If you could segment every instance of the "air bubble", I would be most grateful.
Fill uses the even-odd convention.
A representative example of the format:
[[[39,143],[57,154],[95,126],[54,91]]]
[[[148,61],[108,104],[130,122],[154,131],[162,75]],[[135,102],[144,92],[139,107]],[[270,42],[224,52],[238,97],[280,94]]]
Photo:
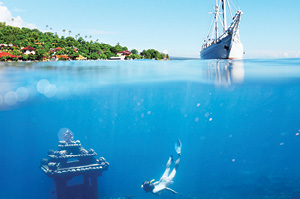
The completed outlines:
[[[18,101],[21,101],[22,102],[28,99],[29,95],[29,93],[28,89],[24,87],[21,87],[17,89],[16,92]]]
[[[50,98],[55,96],[57,91],[57,89],[55,85],[49,84],[51,85],[46,86],[44,90],[44,93],[47,98]]]
[[[16,104],[18,100],[17,95],[15,92],[11,91],[10,91],[5,95],[4,100],[4,102],[8,105],[12,105]]]
[[[68,128],[61,128],[58,133],[57,135],[59,140],[62,141],[66,140],[65,139],[65,135],[63,135],[67,132],[69,132],[73,135],[74,135],[72,131]]]
[[[44,94],[45,94],[45,88],[50,85],[49,81],[47,79],[44,79],[40,80],[37,84],[37,89],[39,93]]]

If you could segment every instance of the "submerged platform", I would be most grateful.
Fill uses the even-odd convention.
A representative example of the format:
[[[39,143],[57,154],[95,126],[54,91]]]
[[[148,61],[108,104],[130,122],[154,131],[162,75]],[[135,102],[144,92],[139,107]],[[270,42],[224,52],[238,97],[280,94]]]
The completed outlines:
[[[66,140],[59,141],[58,146],[59,149],[55,151],[50,149],[48,152],[48,159],[42,159],[40,167],[43,172],[48,176],[54,179],[56,184],[57,194],[57,199],[65,199],[80,198],[93,199],[98,198],[98,188],[97,177],[101,176],[103,171],[108,170],[109,164],[104,157],[96,158],[97,154],[93,149],[89,149],[88,151],[82,147],[79,140],[75,141],[73,139],[73,134],[67,131],[64,135]],[[77,176],[83,176],[83,181],[81,185],[71,186],[67,186],[67,182],[71,180]]]
[[[49,150],[48,155],[49,159],[42,159],[41,164],[41,169],[47,176],[52,177],[61,177],[68,176],[72,177],[80,175],[95,175],[100,176],[103,171],[108,169],[109,163],[102,157],[95,159],[97,154],[92,148],[88,151],[83,148],[79,140],[75,141],[69,144],[65,141],[60,141],[58,146],[60,149],[56,151]]]

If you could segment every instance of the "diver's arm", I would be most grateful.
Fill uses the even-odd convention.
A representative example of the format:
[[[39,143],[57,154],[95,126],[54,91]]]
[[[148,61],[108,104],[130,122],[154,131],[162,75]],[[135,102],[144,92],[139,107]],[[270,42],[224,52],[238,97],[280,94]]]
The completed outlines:
[[[155,181],[157,182],[152,183],[152,185],[157,186],[155,185],[159,184],[160,181]]]
[[[165,189],[172,192],[172,193],[176,194],[179,193],[167,187]]]

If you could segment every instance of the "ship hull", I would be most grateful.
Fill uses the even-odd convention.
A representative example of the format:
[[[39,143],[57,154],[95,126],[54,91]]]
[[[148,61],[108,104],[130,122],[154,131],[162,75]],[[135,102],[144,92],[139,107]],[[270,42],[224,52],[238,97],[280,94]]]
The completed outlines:
[[[228,35],[218,42],[207,47],[202,49],[200,52],[200,55],[201,59],[242,59],[243,57],[243,46],[240,40],[239,34],[238,31],[233,34]]]

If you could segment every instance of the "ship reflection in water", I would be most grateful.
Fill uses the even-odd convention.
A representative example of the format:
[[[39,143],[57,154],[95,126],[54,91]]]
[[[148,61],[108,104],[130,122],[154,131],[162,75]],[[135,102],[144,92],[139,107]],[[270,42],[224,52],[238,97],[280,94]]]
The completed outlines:
[[[204,74],[209,82],[213,83],[217,86],[222,86],[227,87],[233,84],[239,84],[243,83],[245,74],[244,66],[244,62],[240,60],[217,60],[212,61],[209,61],[208,64],[207,68],[204,69]]]

